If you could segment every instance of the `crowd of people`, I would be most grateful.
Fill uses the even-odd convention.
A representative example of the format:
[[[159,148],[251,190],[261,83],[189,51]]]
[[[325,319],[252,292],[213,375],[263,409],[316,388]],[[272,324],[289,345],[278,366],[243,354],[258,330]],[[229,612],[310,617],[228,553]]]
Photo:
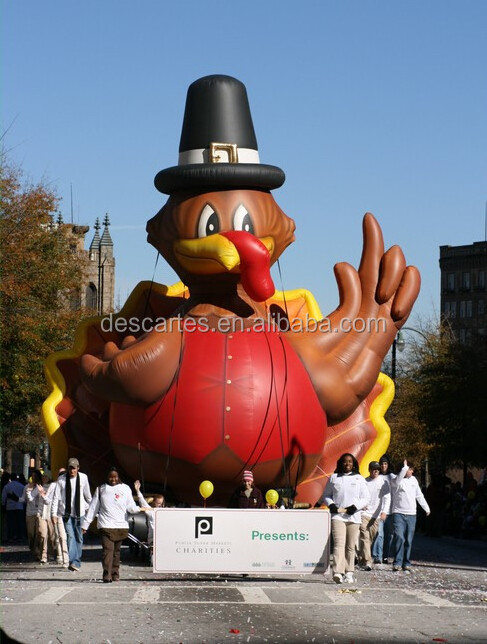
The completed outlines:
[[[352,454],[345,453],[338,459],[335,471],[329,479],[324,492],[324,500],[331,514],[331,530],[333,542],[333,580],[337,583],[354,583],[355,562],[357,558],[363,570],[370,571],[373,564],[389,563],[389,557],[392,557],[392,570],[409,573],[411,568],[411,550],[416,525],[417,503],[429,515],[430,509],[414,473],[414,466],[405,459],[401,469],[396,475],[391,471],[389,458],[385,455],[378,461],[369,462],[369,475],[366,479],[360,475],[357,461]]]
[[[454,482],[449,478],[441,474],[433,476],[432,480],[425,493],[426,498],[431,508],[431,515],[425,523],[424,528],[427,535],[433,537],[440,537],[444,535],[460,538],[478,538],[487,534],[487,472],[483,470],[478,481],[473,477],[472,472],[468,472],[463,485],[458,481]]]
[[[332,573],[335,583],[355,583],[355,565],[368,572],[377,564],[391,564],[393,571],[411,572],[411,551],[419,505],[427,518],[423,528],[430,537],[448,534],[460,537],[476,536],[486,531],[487,497],[487,478],[484,472],[479,483],[470,475],[462,486],[443,477],[434,477],[424,495],[414,473],[414,466],[406,460],[395,474],[387,455],[369,463],[369,476],[365,478],[360,474],[357,461],[352,454],[345,453],[338,459],[335,471],[328,481],[322,498],[330,510],[333,562]],[[6,521],[6,538],[9,543],[27,539],[33,559],[45,565],[51,557],[60,565],[76,573],[81,567],[83,537],[95,517],[102,544],[103,582],[109,583],[120,580],[120,551],[122,542],[129,536],[129,516],[143,512],[146,516],[148,547],[152,545],[154,529],[154,508],[165,507],[164,495],[153,494],[149,504],[142,493],[140,481],[135,481],[134,486],[137,503],[130,487],[122,482],[117,468],[111,466],[103,484],[97,487],[92,496],[88,477],[81,471],[77,458],[69,458],[66,469],[62,467],[53,483],[50,471],[33,470],[28,482],[20,475],[2,474],[2,515]],[[229,503],[229,508],[275,508],[255,485],[252,471],[246,470]]]
[[[2,476],[2,514],[6,524],[6,538],[8,542],[22,541],[26,537],[33,558],[41,564],[46,564],[50,555],[56,560],[58,564],[66,568],[69,566],[67,538],[63,523],[57,524],[51,515],[53,496],[57,484],[52,481],[50,471],[46,470],[42,472],[36,469],[32,473],[27,483],[22,475],[11,475],[5,472]],[[58,477],[67,471],[63,467],[58,473]]]

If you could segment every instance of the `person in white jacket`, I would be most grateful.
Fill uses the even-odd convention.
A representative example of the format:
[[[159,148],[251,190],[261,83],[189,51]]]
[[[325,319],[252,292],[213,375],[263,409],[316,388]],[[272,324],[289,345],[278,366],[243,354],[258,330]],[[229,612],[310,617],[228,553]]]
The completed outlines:
[[[55,529],[52,521],[50,501],[45,502],[50,488],[53,484],[51,480],[51,473],[46,469],[42,475],[42,485],[38,485],[37,488],[39,495],[39,500],[37,516],[37,534],[41,564],[48,562],[48,557],[49,551],[56,552],[57,556],[57,562],[62,563],[59,559],[59,552]]]
[[[111,467],[107,474],[107,482],[98,487],[95,492],[89,508],[82,524],[83,534],[88,529],[95,516],[98,516],[97,526],[101,535],[102,549],[103,582],[108,583],[120,581],[120,551],[122,542],[128,537],[129,527],[127,513],[136,514],[143,510],[134,501],[130,487],[122,483],[117,468]]]
[[[35,560],[41,561],[39,546],[37,535],[37,521],[39,501],[38,485],[40,486],[42,482],[42,473],[37,469],[32,472],[29,482],[25,486],[22,495],[18,501],[25,504],[26,512],[25,521],[26,519],[26,528],[29,548]],[[46,563],[47,561],[40,563]]]
[[[81,565],[83,538],[81,524],[92,499],[88,478],[85,474],[79,471],[79,461],[75,458],[69,458],[67,466],[67,473],[58,477],[51,506],[51,514],[54,525],[63,520],[66,533],[69,557],[69,569],[75,572],[79,570]]]
[[[428,516],[431,511],[414,474],[414,469],[413,465],[404,460],[402,469],[392,483],[392,499],[393,539],[392,548],[394,555],[393,570],[398,571],[402,568],[406,573],[410,571],[411,564],[410,557],[416,522],[417,502],[422,507]]]
[[[369,476],[365,480],[370,496],[370,503],[362,510],[362,520],[360,528],[360,537],[359,554],[360,562],[364,570],[368,571],[372,570],[372,560],[371,547],[377,534],[379,528],[380,522],[385,520],[390,509],[391,495],[389,482],[387,478],[380,475],[380,463],[372,460],[369,464]]]
[[[331,528],[333,539],[333,580],[337,583],[354,583],[355,553],[361,521],[361,510],[370,503],[370,495],[364,479],[359,473],[358,462],[352,454],[345,453],[338,460],[335,472],[329,479],[324,492],[324,499],[329,508],[331,515]]]
[[[51,508],[57,484],[56,482],[51,482],[46,491],[45,487],[39,491],[43,503],[42,514],[43,517],[49,517],[52,523],[54,532],[54,538],[57,555],[57,563],[64,568],[69,568],[69,556],[66,531],[64,525],[64,520],[53,522]],[[66,473],[66,468],[59,468],[57,478],[58,478]]]

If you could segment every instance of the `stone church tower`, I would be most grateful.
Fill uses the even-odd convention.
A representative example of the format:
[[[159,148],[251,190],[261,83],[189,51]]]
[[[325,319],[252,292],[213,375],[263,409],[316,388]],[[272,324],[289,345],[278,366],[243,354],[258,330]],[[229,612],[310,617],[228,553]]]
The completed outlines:
[[[72,306],[90,309],[96,314],[104,315],[114,311],[115,271],[115,260],[113,252],[113,242],[109,230],[110,221],[107,213],[103,222],[103,231],[100,237],[101,226],[98,217],[93,228],[95,232],[88,250],[85,250],[85,237],[89,230],[89,226],[63,223],[60,213],[56,223],[68,229],[68,233],[72,240],[71,247],[73,251],[78,254],[83,264],[83,281],[75,298],[71,299]]]

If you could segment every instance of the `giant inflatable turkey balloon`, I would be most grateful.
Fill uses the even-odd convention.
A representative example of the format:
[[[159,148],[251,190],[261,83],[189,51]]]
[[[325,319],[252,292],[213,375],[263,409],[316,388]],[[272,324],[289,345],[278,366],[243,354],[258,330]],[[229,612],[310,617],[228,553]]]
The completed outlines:
[[[393,383],[379,370],[397,332],[406,321],[420,289],[419,271],[407,265],[400,247],[394,246],[385,252],[381,229],[371,213],[363,218],[363,252],[358,270],[345,262],[334,267],[340,301],[335,311],[325,318],[308,291],[276,292],[269,269],[294,240],[295,223],[278,206],[272,192],[286,180],[281,168],[261,163],[246,90],[240,80],[217,74],[195,81],[188,89],[177,165],[158,172],[154,186],[169,199],[147,225],[148,240],[179,275],[181,283],[168,287],[146,281],[138,285],[116,318],[92,318],[81,323],[73,349],[51,355],[45,368],[53,391],[42,408],[55,468],[64,464],[68,455],[78,457],[84,469],[96,483],[110,464],[118,464],[128,480],[139,478],[152,490],[164,489],[176,502],[199,503],[199,484],[206,479],[214,484],[213,504],[225,505],[245,470],[252,470],[258,488],[293,488],[296,502],[316,503],[340,454],[351,451],[360,462],[362,472],[388,448],[389,430],[383,416],[393,397]]]

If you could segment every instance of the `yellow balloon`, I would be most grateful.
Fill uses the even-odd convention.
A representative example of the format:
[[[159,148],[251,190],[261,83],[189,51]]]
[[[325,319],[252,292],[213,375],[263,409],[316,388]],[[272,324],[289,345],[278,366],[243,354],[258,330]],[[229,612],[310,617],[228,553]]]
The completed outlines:
[[[200,484],[199,489],[200,495],[205,499],[209,498],[212,494],[214,490],[214,487],[211,481],[207,480],[205,480]]]
[[[279,495],[277,491],[273,489],[269,489],[266,493],[265,497],[268,504],[271,505],[276,505],[278,501],[279,497]]]

